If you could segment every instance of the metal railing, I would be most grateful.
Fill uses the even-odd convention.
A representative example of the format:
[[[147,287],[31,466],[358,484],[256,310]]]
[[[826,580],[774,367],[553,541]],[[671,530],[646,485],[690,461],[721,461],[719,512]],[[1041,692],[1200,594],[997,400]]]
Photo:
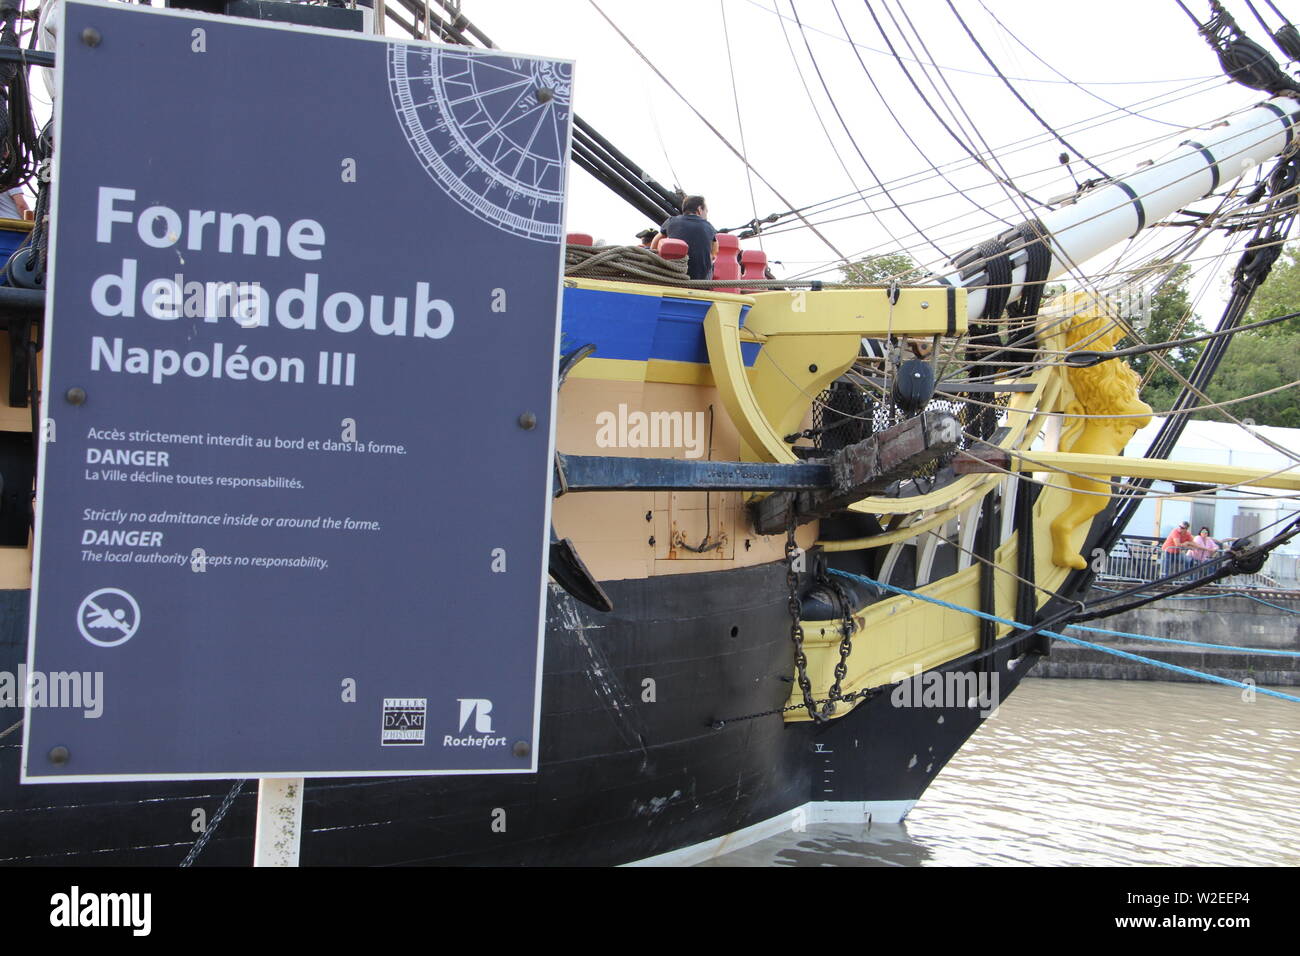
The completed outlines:
[[[1128,535],[1120,538],[1110,552],[1102,558],[1102,567],[1097,576],[1099,581],[1134,583],[1152,582],[1166,575],[1162,539],[1144,536]],[[1276,590],[1300,590],[1300,555],[1271,553],[1259,573],[1231,576],[1216,583],[1216,587],[1232,589]],[[1230,540],[1219,543],[1225,548],[1232,544]]]

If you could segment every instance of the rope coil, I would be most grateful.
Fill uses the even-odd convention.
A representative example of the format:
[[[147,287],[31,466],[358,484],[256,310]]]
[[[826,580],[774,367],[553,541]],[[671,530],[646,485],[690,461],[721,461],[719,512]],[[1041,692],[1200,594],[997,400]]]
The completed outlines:
[[[620,246],[598,247],[568,244],[565,253],[565,277],[624,280],[633,279],[654,284],[679,285],[689,281],[687,260],[666,260],[650,250],[637,246]]]

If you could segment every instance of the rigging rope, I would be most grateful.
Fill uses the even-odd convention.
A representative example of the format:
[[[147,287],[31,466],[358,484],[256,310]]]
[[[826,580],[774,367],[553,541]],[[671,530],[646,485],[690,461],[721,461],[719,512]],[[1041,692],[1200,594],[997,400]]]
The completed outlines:
[[[1188,84],[1218,77],[1201,75],[1181,78],[1123,80],[1054,80],[1048,78],[1014,76],[1010,78],[1018,82],[1064,84],[1079,86],[1130,86],[1153,85]],[[952,72],[991,79],[997,78],[991,74],[959,67],[949,66],[943,68]],[[776,8],[765,6],[756,0],[745,0],[752,6],[765,13],[785,18]],[[848,42],[855,47],[884,57],[891,56],[889,52],[855,42],[850,39]],[[844,39],[810,26],[812,31],[837,40]]]
[[[1086,85],[1073,81],[1041,56],[1029,45],[1022,40],[981,0],[979,0],[981,7],[985,12],[1007,36],[1064,81],[1089,96],[1120,112],[1155,123],[1177,128],[1181,125],[1140,113],[1114,103],[1088,89]]]
[[[679,198],[616,148],[578,115],[574,114],[573,121],[571,157],[575,164],[593,176],[600,183],[657,223],[680,212]],[[392,6],[385,11],[414,37],[421,38],[420,21],[435,27],[441,40],[474,48],[476,40],[483,48],[495,50],[497,45],[471,22],[450,0],[437,0],[450,19],[444,19],[430,9],[427,0],[400,0],[401,4],[413,15],[413,22],[408,24],[393,13]]]
[[[1262,694],[1293,702],[1300,703],[1300,697],[1192,669],[1061,634],[1050,630],[1040,630],[1039,633],[1052,638],[1200,679]],[[831,573],[901,595],[996,623],[1022,630],[1029,630],[1035,626],[949,602],[918,592],[895,586],[866,576],[831,568]]]
[[[720,141],[783,203],[793,209],[795,205],[788,199],[765,177],[746,160],[742,152],[731,143],[658,68],[604,11],[595,0],[588,0],[589,3],[632,50]],[[808,223],[810,230],[843,261],[848,261],[840,250],[812,224]]]
[[[794,1],[790,0],[790,6],[806,50],[826,96],[849,141],[857,155],[884,195],[905,220],[925,241],[930,242],[924,231],[895,200],[859,146],[843,116],[832,94],[810,45]],[[835,146],[809,90],[782,21],[782,31],[804,88],[824,133],[843,169],[868,211],[876,215],[877,221],[896,245],[901,244],[880,216],[867,202]],[[940,247],[931,242],[929,243],[940,255],[944,254]],[[868,80],[880,96],[874,80],[868,73]]]
[[[757,220],[758,214],[753,182],[753,172],[748,161],[748,153],[740,105],[739,92],[736,80],[729,29],[727,21],[725,0],[719,0],[719,10],[721,18],[734,104],[743,160],[746,168],[746,177],[751,206],[751,215]],[[763,241],[760,237],[760,249]]]
[[[870,0],[863,0],[866,7],[897,63],[917,95],[948,134],[970,157],[976,164],[987,171],[996,178],[983,156],[979,154],[960,136],[952,129],[939,113],[935,106],[922,90],[896,49],[871,5]],[[1042,205],[1030,197],[1026,197],[1036,204]],[[894,116],[895,122],[902,126],[901,122]],[[886,5],[886,12],[890,13]]]
[[[1218,159],[1220,166],[1246,152],[1257,144],[1266,140],[1276,134],[1271,132],[1259,140],[1246,145],[1229,155]],[[1176,162],[1184,157],[1176,154],[1156,162],[1143,163],[1144,169],[1157,168],[1166,164]],[[1124,208],[1130,205],[1132,199],[1126,198],[1114,206],[1104,210],[1084,221],[1089,221],[1114,210]],[[1178,178],[1177,183],[1200,174],[1204,170],[1196,170]],[[943,267],[941,263],[932,262],[927,265],[933,272]],[[1166,137],[1157,137],[1152,142],[1166,141]],[[872,250],[866,250],[855,255],[860,256],[868,253]],[[1141,194],[1137,197],[1144,200],[1148,194]],[[1083,223],[1075,223],[1068,228],[1074,228]],[[818,270],[804,270],[806,274]],[[951,271],[943,275],[952,275]],[[1059,230],[1063,233],[1067,230]]]
[[[1007,191],[1008,198],[1015,204],[1015,196],[1012,195],[1013,192],[1017,195],[1032,202],[1034,200],[1017,187],[1015,185],[1006,169],[1002,164],[998,157],[994,154],[993,159],[1001,171],[1000,175],[994,171],[985,164],[986,168],[998,183],[1002,185]],[[1067,270],[1086,288],[1089,284],[1089,279],[1083,275],[1078,266],[1066,252],[1063,248],[1058,245],[1056,251],[1058,258],[1062,260]],[[926,52],[927,56],[930,56],[923,37],[912,22],[906,11],[906,9],[900,6],[900,12],[911,28],[922,48]],[[966,119],[970,122],[970,116],[962,105],[960,98],[948,83],[940,69],[940,77],[949,91],[952,98],[961,110]],[[888,0],[885,0],[885,9],[894,23],[896,28],[902,32],[897,21],[889,7]],[[1019,211],[1028,218],[1030,215],[1029,210],[1026,208]],[[981,330],[975,328],[974,332],[976,340],[978,341]],[[983,139],[978,132],[978,129],[972,121],[972,125],[975,129],[975,135]],[[905,34],[903,34],[904,41],[907,42],[909,49],[911,49],[911,45]],[[991,427],[990,423],[985,419],[984,425]],[[870,11],[869,0],[863,0],[867,5]],[[1006,302],[1004,299],[1000,304],[1005,307]],[[990,313],[992,309],[986,309],[986,314]],[[986,149],[989,147],[986,141],[984,144]],[[876,19],[873,11],[872,13],[873,19]],[[1001,314],[999,311],[994,317]],[[1159,361],[1159,355],[1155,358]],[[933,59],[931,56],[931,61],[933,65]],[[987,415],[983,417],[987,420]],[[988,296],[986,293],[986,301]]]
[[[1259,287],[1267,276],[1280,251],[1293,220],[1289,218],[1267,236],[1260,227],[1242,255],[1233,279],[1232,296],[1222,315],[1218,330],[1235,330]],[[1203,390],[1218,367],[1231,339],[1231,335],[1215,340],[1202,351],[1189,379],[1177,374],[1184,386],[1171,410],[1178,411],[1191,405],[1193,393],[1204,400]],[[1279,161],[1269,178],[1270,192],[1289,193],[1281,202],[1294,214],[1296,203],[1294,189],[1300,174],[1295,155]],[[1168,417],[1147,449],[1147,457],[1168,458],[1181,435],[1186,421],[1185,417]],[[1103,536],[1100,545],[1108,551],[1135,514],[1140,502],[1135,492],[1125,492],[1111,526]],[[1252,429],[1246,429],[1253,435],[1294,460],[1300,460],[1295,453],[1261,436]],[[1138,481],[1138,487],[1150,487],[1150,482]]]
[[[1059,142],[1077,156],[1083,159],[1085,163],[1105,179],[1112,178],[1083,153],[1071,144],[1040,115],[1025,99],[1001,70],[985,49],[954,5],[952,0],[947,0],[947,5],[979,52],[1012,94],[1038,122],[1049,133]]]
[[[1172,600],[1207,600],[1219,598],[1240,597],[1291,614],[1300,614],[1300,608],[1290,608],[1264,600],[1240,591],[1230,591],[1222,593],[1213,593],[1201,595],[1177,595],[1161,599]],[[1095,584],[1091,587],[1095,590],[1117,593],[1112,589]]]
[[[947,170],[954,173],[977,166],[970,158],[962,158],[939,164],[929,172],[919,171],[887,180],[885,184],[902,189],[925,184],[939,175],[935,170]],[[1036,147],[1047,140],[1047,135],[1041,133],[1018,140],[1014,140],[995,148],[1000,155],[1009,156]],[[1097,114],[1066,125],[1061,129],[1079,131],[1096,129],[1114,122],[1120,117],[1111,116],[1112,111]],[[1162,107],[1203,94],[1205,90],[1195,88],[1158,95],[1138,101],[1131,105],[1138,106],[1167,98]],[[1129,154],[1167,139],[1167,135],[1162,134],[1143,141],[1127,144],[1099,153],[1098,157]],[[801,207],[800,211],[805,213],[815,209],[825,211],[855,202],[854,193],[837,196]],[[954,189],[950,192],[937,194],[927,193],[923,199],[897,205],[913,205],[936,199],[959,195],[963,190]],[[1021,178],[1049,173],[1059,176],[1060,168],[1058,163],[1023,174]],[[788,223],[780,231],[805,228],[801,223]],[[969,187],[968,191],[995,187],[994,182]],[[968,218],[978,212],[984,212],[982,208],[963,214],[959,218]],[[1207,127],[1178,126],[1185,131],[1200,130]],[[1213,78],[1219,86],[1231,82],[1220,78]],[[905,124],[899,125],[906,137],[910,135]],[[788,212],[772,214],[780,218],[793,214]],[[1231,113],[1216,118],[1215,122],[1227,118]],[[882,105],[892,110],[886,98]],[[863,69],[868,69],[858,60]]]
[[[3,145],[0,155],[0,192],[5,192],[27,183],[35,173],[39,159],[39,136],[33,117],[28,84],[28,66],[14,61],[0,63],[0,141]],[[0,47],[22,48],[18,30],[19,22],[23,15],[21,0],[0,0]],[[32,29],[29,48],[36,49],[37,31]]]
[[[1233,18],[1218,0],[1210,0],[1212,18],[1203,25],[1198,22],[1198,30],[1215,52],[1225,72],[1235,81],[1253,89],[1264,90],[1276,95],[1300,95],[1300,87],[1278,65],[1263,47],[1248,38]],[[1180,1],[1180,5],[1191,16],[1190,12]]]
[[[1054,598],[1061,596],[1057,592],[1023,576],[972,550],[964,547],[943,535],[936,527],[925,531],[928,535],[987,566],[993,571],[1012,578],[1019,583]],[[1274,649],[1257,649],[1153,637],[1148,638],[1119,631],[1113,631],[1077,624],[1071,624],[1064,627],[1119,636],[1141,638],[1159,642],[1164,642],[1269,655],[1300,657],[1300,651],[1281,651]],[[1286,608],[1236,591],[1229,594],[1184,595],[1180,594],[1154,594],[1142,595],[1151,599],[1150,603],[1160,600],[1202,600],[1226,596],[1241,596],[1292,614],[1300,614],[1300,609]],[[1092,589],[1123,595],[1129,592],[1119,592],[1093,584]],[[1111,598],[1097,604],[1116,599]]]

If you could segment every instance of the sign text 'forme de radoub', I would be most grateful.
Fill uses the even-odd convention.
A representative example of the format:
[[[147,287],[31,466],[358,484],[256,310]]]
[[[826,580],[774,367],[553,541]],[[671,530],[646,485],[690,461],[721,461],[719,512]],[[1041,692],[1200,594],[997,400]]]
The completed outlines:
[[[34,682],[24,735],[25,781],[534,771],[553,439],[552,422],[571,66],[564,62],[72,0],[61,35],[51,295],[46,336],[45,431],[37,493],[37,546],[28,679],[97,687],[95,706],[44,706]]]

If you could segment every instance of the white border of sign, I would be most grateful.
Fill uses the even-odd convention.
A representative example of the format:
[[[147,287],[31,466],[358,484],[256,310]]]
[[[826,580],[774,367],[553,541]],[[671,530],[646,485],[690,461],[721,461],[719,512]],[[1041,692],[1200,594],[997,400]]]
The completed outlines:
[[[547,556],[549,551],[558,406],[555,380],[560,354],[563,290],[563,256],[561,248],[556,275],[556,321],[552,355],[548,447],[543,477],[546,497],[541,545],[542,569],[539,585],[539,614],[535,674],[533,726],[529,767],[516,769],[321,771],[299,768],[276,771],[225,771],[209,773],[70,774],[30,776],[30,721],[24,721],[20,784],[41,784],[220,779],[260,779],[347,777],[394,777],[537,773],[538,765],[542,686],[548,588]],[[303,33],[326,38],[435,47],[443,45],[420,40],[393,38],[372,33],[328,30],[297,25],[215,15],[192,11],[131,5],[130,11],[144,15],[160,15],[203,22]],[[53,317],[58,218],[60,199],[60,154],[56,148],[52,169],[53,182],[50,211],[50,258],[48,264],[42,378],[42,421],[50,419],[50,380],[55,327]],[[41,454],[38,462],[27,664],[29,674],[36,669],[35,652],[45,477],[47,456]],[[62,122],[64,46],[69,42],[66,27],[59,32],[55,68],[57,96],[54,113],[55,143],[62,143]],[[127,4],[97,0],[64,0],[65,15],[69,6],[120,10]],[[567,63],[576,68],[574,60],[493,49],[491,53],[523,59]],[[568,222],[569,174],[566,170],[561,236],[567,234]],[[564,155],[571,155],[573,122],[571,118]]]

